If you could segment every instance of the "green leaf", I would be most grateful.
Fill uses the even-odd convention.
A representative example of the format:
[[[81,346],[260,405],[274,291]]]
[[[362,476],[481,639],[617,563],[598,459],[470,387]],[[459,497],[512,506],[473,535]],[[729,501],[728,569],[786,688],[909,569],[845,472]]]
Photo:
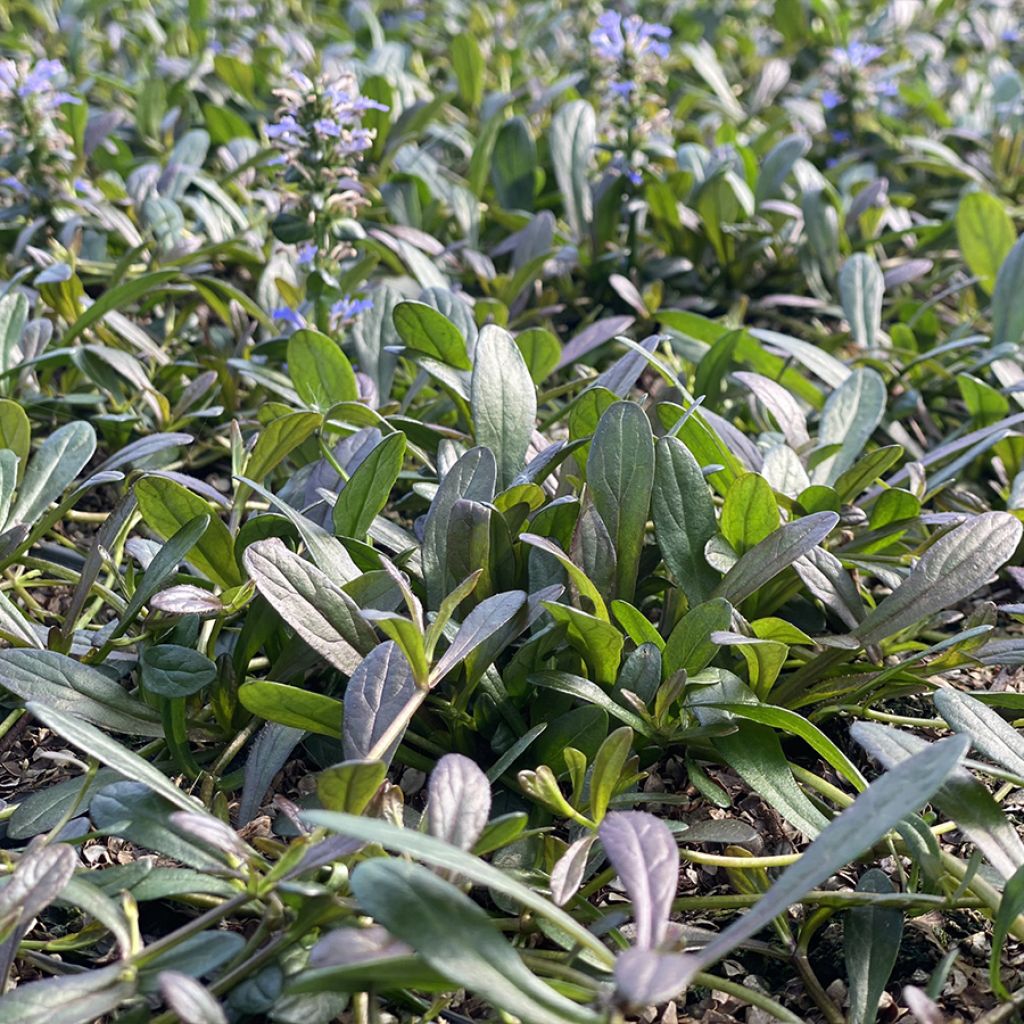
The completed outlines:
[[[537,160],[536,147],[527,122],[524,117],[513,117],[502,124],[496,136],[491,166],[491,178],[500,206],[507,210],[532,210],[537,172]]]
[[[324,808],[328,810],[360,815],[376,793],[387,774],[387,765],[382,761],[349,760],[323,770],[317,777],[317,794]]]
[[[534,383],[539,385],[555,370],[561,357],[562,347],[555,335],[543,328],[531,328],[520,332],[515,337],[515,342],[523,357]]]
[[[1024,912],[1024,864],[1005,885],[993,925],[991,940],[991,950],[989,964],[989,979],[992,990],[1002,999],[1009,1001],[1012,997],[1001,978],[1000,963],[1003,949],[1006,939],[1018,916]]]
[[[585,756],[588,761],[592,761],[607,734],[608,715],[601,707],[586,705],[571,710],[550,720],[547,729],[535,744],[532,756],[538,764],[545,764],[561,777],[567,770],[565,748],[574,748]]]
[[[971,192],[962,198],[956,212],[955,223],[958,242],[965,262],[971,273],[978,278],[981,287],[991,295],[995,287],[997,275],[1017,239],[1013,222],[1002,201],[993,194],[981,192]]]
[[[705,601],[718,583],[719,576],[708,564],[704,556],[704,547],[717,530],[717,522],[712,497],[699,465],[685,444],[673,437],[662,437],[656,444],[655,473],[652,494],[652,512],[656,536],[665,564],[692,606]]]
[[[321,414],[309,412],[296,412],[277,417],[263,427],[245,467],[246,474],[254,480],[261,481],[293,451],[309,438],[322,423]]]
[[[484,86],[484,73],[485,67],[483,55],[475,36],[468,32],[463,32],[451,40],[451,57],[457,80],[461,98],[471,108],[478,108],[483,100]]]
[[[253,680],[245,683],[238,689],[238,698],[243,707],[260,718],[293,728],[301,729],[337,740],[341,735],[343,713],[341,702],[336,699],[288,685],[268,680]]]
[[[1014,553],[1021,539],[1024,528],[1019,520],[1006,512],[988,512],[974,517],[938,539],[926,550],[905,580],[870,612],[852,633],[865,646],[872,646],[912,624],[939,611],[953,607],[980,588]]]
[[[211,515],[210,508],[206,501],[176,482],[163,477],[149,476],[138,480],[134,487],[140,510],[147,525],[166,541],[199,516],[210,516],[206,529],[187,556],[190,562],[216,584],[228,588],[239,585],[243,580],[234,559],[233,541],[227,527],[219,518]]]
[[[566,572],[572,584],[578,592],[580,597],[590,604],[590,609],[584,605],[584,610],[605,622],[610,622],[605,602],[597,588],[583,570],[578,567],[556,544],[546,538],[523,532],[519,537],[522,542],[555,558]]]
[[[596,680],[607,685],[613,684],[617,674],[625,639],[616,628],[606,621],[575,608],[552,601],[543,601],[544,606],[555,621],[567,625],[568,638],[586,659],[593,671]]]
[[[849,1024],[872,1024],[876,1019],[878,1005],[899,953],[903,931],[903,912],[896,908],[875,907],[870,904],[850,909],[845,915],[843,930],[843,946],[850,992]],[[862,875],[856,887],[858,892],[885,894],[896,892],[892,883],[882,870],[872,869]]]
[[[108,737],[98,729],[56,709],[34,702],[29,702],[26,706],[30,713],[41,723],[66,740],[107,766],[114,769],[126,778],[141,782],[182,809],[191,812],[206,813],[202,805],[176,787],[164,773],[139,756]]]
[[[721,597],[697,605],[690,609],[675,625],[662,652],[662,675],[667,678],[677,671],[684,670],[691,678],[712,662],[720,646],[710,639],[714,632],[729,629],[733,610],[729,602]]]
[[[522,356],[511,335],[502,328],[489,324],[480,331],[475,352],[475,362],[471,382],[471,402],[475,439],[493,451],[497,464],[498,490],[506,489],[522,469],[533,432],[536,413],[536,390]]]
[[[624,725],[608,735],[595,755],[590,783],[590,795],[589,804],[592,818],[596,823],[603,819],[631,752],[633,739],[633,730]]]
[[[1024,236],[1013,245],[1003,262],[997,275],[992,301],[992,346],[1008,344],[1017,345],[1024,337],[1024,304],[1019,300],[1024,291]]]
[[[618,402],[605,411],[598,424],[587,462],[587,481],[596,507],[614,544],[617,561],[616,598],[632,601],[654,485],[655,459],[651,426],[642,409],[633,402]]]
[[[333,510],[333,524],[336,535],[364,540],[375,518],[385,506],[403,465],[406,448],[405,433],[397,432],[386,436],[363,460],[352,474],[339,494]]]
[[[56,500],[74,480],[92,457],[96,447],[96,435],[91,423],[76,421],[67,424],[52,433],[42,444],[30,460],[19,488],[17,497],[7,523],[8,527],[21,523],[33,526],[52,501]]]
[[[562,195],[566,219],[575,238],[582,239],[593,217],[593,202],[589,179],[589,169],[591,154],[596,142],[596,113],[587,101],[580,99],[561,106],[552,119],[549,142],[555,177]]]
[[[140,660],[142,684],[150,692],[170,699],[190,696],[214,681],[217,676],[217,665],[207,657],[194,649],[174,644],[159,644],[145,649]]]
[[[180,275],[179,270],[162,270],[148,273],[104,291],[101,297],[90,305],[74,322],[62,336],[63,345],[67,345],[90,326],[110,312],[130,303],[143,296],[153,296],[160,293],[162,286]]]
[[[163,736],[163,729],[156,711],[126,691],[124,687],[99,670],[54,651],[10,649],[0,651],[0,685],[25,701],[34,701],[56,711],[63,712],[112,731],[139,736]]]
[[[780,512],[772,489],[764,477],[754,473],[746,473],[735,480],[726,493],[719,525],[722,534],[738,554],[742,554],[766,538],[780,526]]]
[[[734,733],[714,738],[712,744],[731,768],[790,823],[812,839],[827,826],[828,821],[797,785],[778,738],[774,730],[744,721]]]
[[[297,393],[304,403],[323,412],[338,403],[358,400],[359,393],[354,371],[348,359],[335,341],[320,332],[310,329],[300,329],[293,333],[287,342],[287,356],[288,372]]]
[[[494,926],[488,914],[452,885],[420,865],[399,860],[378,858],[361,863],[352,874],[351,887],[362,908],[385,926],[391,934],[412,946],[430,967],[528,1024],[598,1024],[602,1017],[550,988],[531,972]]]
[[[28,415],[18,403],[4,398],[0,403],[0,449],[10,449],[18,459],[17,476],[20,481],[26,468],[31,446],[31,428]]]
[[[472,370],[472,365],[467,352],[466,341],[459,329],[445,316],[433,307],[419,301],[403,301],[394,306],[393,317],[394,325],[401,339],[407,347],[439,361],[458,370]]]

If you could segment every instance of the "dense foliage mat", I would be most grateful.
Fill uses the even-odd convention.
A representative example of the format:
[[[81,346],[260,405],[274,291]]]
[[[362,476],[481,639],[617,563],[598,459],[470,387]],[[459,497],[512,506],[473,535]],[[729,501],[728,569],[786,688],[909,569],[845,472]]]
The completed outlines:
[[[602,10],[591,4],[153,0],[12,0],[0,12],[0,1023],[517,1020],[531,1024],[696,1020],[1011,1020],[1024,1004],[1024,742],[1024,568],[1024,241],[1016,237],[1024,188],[1024,41],[1013,5],[969,0],[715,0]]]

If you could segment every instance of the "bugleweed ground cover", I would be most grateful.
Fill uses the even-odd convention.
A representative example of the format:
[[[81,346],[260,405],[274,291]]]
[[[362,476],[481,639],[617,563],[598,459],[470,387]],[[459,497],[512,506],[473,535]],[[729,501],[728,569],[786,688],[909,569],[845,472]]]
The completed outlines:
[[[658,3],[253,0],[8,0],[0,23],[0,1024],[512,1022],[540,1024],[1019,1021],[1024,1010],[1024,362],[1024,32],[1015,0],[689,0]]]

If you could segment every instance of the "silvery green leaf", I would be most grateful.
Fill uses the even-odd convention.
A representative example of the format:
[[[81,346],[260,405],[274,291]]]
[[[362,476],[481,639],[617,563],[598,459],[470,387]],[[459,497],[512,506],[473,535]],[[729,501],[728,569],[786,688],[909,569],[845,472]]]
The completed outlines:
[[[688,979],[693,973],[692,958],[686,954],[674,953],[660,953],[649,948],[633,947],[620,953],[615,964],[615,995],[617,1001],[627,1007],[639,1009],[665,1002],[677,996],[688,983]]]
[[[32,527],[52,501],[60,496],[90,460],[96,448],[96,435],[92,425],[84,421],[74,421],[60,428],[48,437],[30,459],[7,524],[11,526],[23,523]]]
[[[855,629],[865,614],[864,603],[852,579],[836,556],[822,547],[814,547],[794,562],[793,567],[810,594],[841,619],[848,628]]]
[[[223,872],[223,863],[211,854],[206,846],[196,843],[172,826],[171,817],[173,806],[166,800],[150,791],[144,784],[130,781],[120,781],[104,787],[93,796],[89,806],[91,819],[97,828],[128,839],[134,843],[170,857],[203,871]]]
[[[179,971],[165,970],[158,975],[158,983],[161,995],[170,1010],[176,1014],[183,1024],[227,1024],[227,1018],[219,1003],[202,984],[192,977]]]
[[[474,761],[458,753],[449,753],[441,758],[431,774],[428,786],[427,827],[430,834],[464,850],[471,850],[487,823],[491,804],[490,785],[487,778]]]
[[[24,649],[0,650],[0,685],[23,700],[31,701],[113,731],[138,736],[163,736],[164,732],[159,714],[98,669],[56,652]]]
[[[150,607],[165,614],[182,615],[216,616],[224,612],[224,606],[218,595],[195,585],[183,584],[170,587],[153,595],[150,601]]]
[[[940,537],[925,552],[903,582],[868,614],[853,633],[864,646],[871,646],[914,623],[937,612],[954,606],[984,585],[1014,553],[1024,531],[1021,521],[1007,512],[988,512],[976,516]]]
[[[203,815],[181,811],[175,811],[170,814],[169,819],[171,825],[185,835],[198,840],[222,852],[245,859],[250,852],[246,844],[231,827],[212,815]]]
[[[632,902],[636,931],[635,945],[643,950],[657,947],[665,939],[672,902],[677,891],[680,858],[677,844],[671,831],[663,821],[646,811],[609,812],[600,824],[598,834],[609,860],[619,876]]]
[[[114,964],[107,967],[20,985],[0,999],[0,1024],[92,1024],[135,996],[136,986],[135,981],[125,980],[124,965]]]
[[[812,482],[833,485],[839,476],[852,466],[881,420],[886,408],[886,387],[882,378],[873,368],[857,368],[829,397],[822,412],[818,435],[818,444],[822,448],[840,444],[840,449],[817,464],[811,472]]]
[[[326,573],[287,548],[279,538],[271,538],[250,544],[243,556],[244,564],[262,596],[311,648],[344,673],[350,675],[377,642],[376,634],[355,603]]]
[[[562,105],[551,120],[549,142],[556,180],[563,199],[566,218],[575,237],[581,239],[593,218],[593,202],[589,176],[591,154],[596,142],[596,114],[590,103],[581,99]]]
[[[422,959],[460,987],[465,987],[528,1024],[598,1024],[600,1015],[557,992],[528,969],[514,949],[494,927],[488,914],[459,890],[417,863],[389,858],[376,858],[360,863],[351,876],[351,888],[361,906],[395,936],[413,947]]]
[[[792,448],[799,450],[809,442],[805,416],[795,397],[784,387],[777,382],[760,374],[744,371],[738,371],[733,374],[762,404],[771,414],[776,424]]]
[[[952,773],[933,798],[937,806],[970,838],[1004,879],[1009,879],[1024,863],[1024,846],[1015,828],[1008,820],[998,804],[985,787],[966,770],[961,768]],[[868,753],[888,769],[912,756],[926,751],[933,746],[926,740],[908,732],[869,722],[858,722],[852,727],[851,734]]]
[[[71,879],[77,865],[76,851],[71,845],[55,844],[48,846],[37,846],[26,851],[18,860],[14,870],[0,892],[0,920],[17,914],[13,930],[0,945],[0,977],[6,978],[21,939],[35,917],[58,897]]]
[[[847,259],[839,275],[839,284],[843,310],[850,325],[852,339],[855,346],[861,349],[873,349],[879,340],[882,306],[885,285],[882,272],[874,258],[866,253],[854,253]]]
[[[995,711],[977,699],[951,687],[936,690],[933,694],[933,701],[940,714],[955,732],[968,735],[974,748],[1008,771],[1024,778],[1024,739],[1019,732]]]
[[[721,581],[714,592],[716,596],[724,598],[736,606],[824,540],[840,520],[835,512],[823,511],[784,524],[741,556]]]
[[[380,925],[370,925],[366,927],[339,927],[326,932],[311,949],[309,957],[309,967],[313,969],[351,964],[366,960],[376,960],[388,957],[405,957],[414,952],[409,945],[396,939]]]
[[[353,672],[345,691],[342,741],[345,760],[366,760],[376,743],[398,718],[416,693],[416,687],[408,661],[394,641],[387,641],[374,648]],[[389,763],[402,738],[400,733],[389,746],[381,759]]]
[[[828,825],[802,855],[800,860],[786,869],[759,901],[700,951],[679,955],[673,967],[677,992],[687,987],[694,975],[727,954],[739,944],[758,932],[806,893],[879,840],[902,819],[930,800],[961,763],[970,744],[964,736],[945,738],[897,765],[874,781],[854,802]]]
[[[139,781],[183,810],[205,812],[205,808],[194,798],[183,792],[163,773],[143,758],[113,740],[93,726],[61,711],[30,701],[25,707],[40,722],[66,740],[94,757],[103,764],[118,771],[125,778]]]
[[[506,489],[523,468],[533,431],[536,412],[536,390],[523,357],[510,333],[491,323],[481,329],[476,345],[470,392],[475,438],[478,443],[492,449],[496,459],[498,490]]]

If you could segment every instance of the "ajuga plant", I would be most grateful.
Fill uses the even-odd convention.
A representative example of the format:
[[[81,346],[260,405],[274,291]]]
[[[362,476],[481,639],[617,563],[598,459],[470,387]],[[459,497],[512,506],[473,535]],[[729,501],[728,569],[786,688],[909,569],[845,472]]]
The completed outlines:
[[[957,0],[932,6],[787,2],[588,6],[557,3],[182,4],[137,0],[121,6],[11,0],[0,20],[0,1024],[432,1021],[616,1024],[629,1020],[1011,1020],[1024,1002],[1024,844],[1021,840],[1024,451],[1021,30],[1011,7]]]

